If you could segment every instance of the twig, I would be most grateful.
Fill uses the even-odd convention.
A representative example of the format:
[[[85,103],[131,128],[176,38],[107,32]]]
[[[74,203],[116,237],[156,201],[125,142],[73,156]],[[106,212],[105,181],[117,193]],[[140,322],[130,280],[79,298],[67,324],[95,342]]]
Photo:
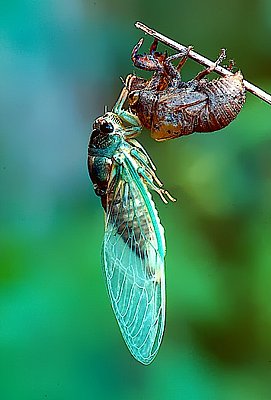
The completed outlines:
[[[187,49],[186,47],[180,44],[152,29],[140,22],[135,22],[135,26],[151,36],[162,42],[170,47],[179,51],[182,51]],[[260,98],[266,102],[271,105],[271,95],[262,90],[244,79],[244,83],[246,90],[250,92]],[[197,53],[191,50],[188,55],[188,57],[198,62],[198,63],[207,67],[213,66],[213,62]],[[215,66],[214,71],[223,76],[232,75],[230,71],[220,66]]]

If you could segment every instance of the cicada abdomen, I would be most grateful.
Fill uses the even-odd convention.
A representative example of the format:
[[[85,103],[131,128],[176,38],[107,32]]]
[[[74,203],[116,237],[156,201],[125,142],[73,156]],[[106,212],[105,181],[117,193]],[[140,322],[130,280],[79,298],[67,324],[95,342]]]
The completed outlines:
[[[199,82],[199,85],[197,90],[207,95],[206,103],[200,112],[199,116],[194,117],[193,126],[193,132],[209,132],[221,129],[225,127],[236,118],[242,107],[245,101],[245,89],[243,81],[243,77],[240,71],[239,71],[234,74],[209,81],[204,80]],[[190,112],[189,106],[186,111]]]

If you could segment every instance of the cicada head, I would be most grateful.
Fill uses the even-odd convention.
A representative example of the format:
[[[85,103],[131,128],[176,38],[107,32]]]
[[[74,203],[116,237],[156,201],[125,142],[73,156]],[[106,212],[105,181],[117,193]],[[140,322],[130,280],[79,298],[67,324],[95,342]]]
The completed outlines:
[[[94,186],[95,193],[104,199],[106,195],[109,181],[112,174],[113,163],[112,159],[123,139],[121,135],[120,122],[118,116],[113,113],[109,112],[94,121],[93,128],[89,141],[88,150],[88,168],[89,174]],[[102,200],[103,207],[106,207],[106,200]]]
[[[115,144],[117,139],[120,137],[122,129],[122,123],[119,117],[115,113],[109,112],[104,115],[100,117],[95,120],[93,126],[93,130],[90,139],[90,146],[96,148],[109,148],[113,144]]]

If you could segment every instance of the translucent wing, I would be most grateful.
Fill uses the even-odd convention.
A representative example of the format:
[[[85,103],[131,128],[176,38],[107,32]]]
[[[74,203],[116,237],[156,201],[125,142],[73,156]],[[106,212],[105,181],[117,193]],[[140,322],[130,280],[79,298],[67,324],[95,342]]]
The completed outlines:
[[[165,249],[164,230],[160,223],[154,203],[143,179],[138,175],[136,166],[130,155],[126,154],[123,163],[115,166],[115,175],[111,183],[107,197],[106,216],[105,234],[103,246],[103,253],[104,267],[107,285],[113,309],[125,341],[132,355],[143,364],[149,364],[155,356],[161,343],[165,321],[165,296],[164,263]]]

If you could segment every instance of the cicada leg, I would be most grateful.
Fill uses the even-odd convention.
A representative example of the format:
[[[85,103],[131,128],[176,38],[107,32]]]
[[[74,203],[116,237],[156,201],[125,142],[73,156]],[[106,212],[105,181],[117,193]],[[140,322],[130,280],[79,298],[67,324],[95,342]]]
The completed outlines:
[[[138,174],[143,178],[150,188],[158,193],[162,200],[165,204],[168,204],[168,200],[175,202],[176,200],[177,199],[173,198],[167,190],[163,189],[155,184],[151,178],[148,175],[143,167],[139,167],[137,170]],[[156,179],[160,182],[158,178],[155,176]]]
[[[133,140],[132,143],[141,150],[134,149],[131,150],[130,154],[139,161],[141,165],[137,171],[140,176],[146,181],[150,188],[157,192],[160,196],[163,202],[167,204],[169,200],[175,203],[176,199],[172,197],[168,191],[162,188],[163,184],[159,179],[155,173],[156,168],[149,156],[143,147],[135,140]],[[143,157],[144,155],[147,159],[149,166]],[[143,152],[143,156],[141,155],[141,151]]]
[[[150,54],[152,54],[156,51],[158,43],[158,41],[159,40],[155,39],[154,40],[150,47]]]
[[[180,72],[180,71],[187,60],[189,56],[190,51],[193,49],[193,46],[188,46],[187,50],[186,52],[182,58],[179,62],[176,68],[179,72]]]
[[[136,136],[141,132],[142,128],[141,124],[138,117],[130,112],[126,110],[123,109],[123,106],[128,97],[129,91],[126,84],[125,82],[125,84],[121,92],[119,97],[112,110],[112,112],[119,116],[123,122],[129,125],[131,126],[129,126],[124,128],[125,134],[128,137],[132,137]],[[129,79],[130,75],[128,75],[127,79],[126,77],[126,82]]]
[[[165,60],[165,64],[169,64],[170,63],[174,60],[181,58],[182,58],[178,64],[176,68],[179,71],[187,60],[190,52],[193,48],[193,46],[190,46],[186,49],[184,49],[180,52],[172,55],[166,58],[168,59]]]
[[[130,143],[132,143],[137,149],[136,148],[132,148],[130,152],[130,153],[140,164],[144,166],[144,169],[151,177],[159,187],[159,188],[163,186],[163,184],[156,175],[155,172],[156,168],[150,157],[146,151],[141,145],[140,143],[135,140],[131,140]],[[154,182],[151,179],[152,183]]]
[[[225,66],[227,67],[225,68],[231,72],[233,72],[233,70],[235,66],[235,62],[232,58],[230,61],[229,59],[229,65]]]
[[[159,71],[163,70],[163,64],[168,54],[164,53],[156,52],[157,43],[154,41],[150,49],[150,54],[144,54],[142,55],[138,54],[138,51],[144,41],[142,37],[137,44],[134,47],[131,54],[131,58],[135,66],[141,69],[149,71]]]
[[[131,139],[129,142],[133,144],[133,146],[137,147],[139,150],[139,151],[143,153],[152,169],[155,171],[156,169],[156,167],[153,162],[149,155],[142,145],[136,140]],[[131,152],[131,154],[135,156],[139,161],[143,158],[142,157],[136,149],[132,149]]]
[[[136,149],[132,149],[130,153],[141,165],[143,165],[146,171],[153,179],[158,186],[162,188],[163,184],[156,175],[154,171],[155,171],[152,167],[153,163],[150,167],[150,164],[148,164],[149,160],[149,158],[148,154],[146,159],[145,160],[142,156]],[[147,158],[147,162],[146,161]],[[144,155],[145,157],[145,154]]]
[[[187,60],[189,55],[189,53],[193,47],[189,46],[188,48],[176,54],[167,57],[164,63],[164,66],[166,73],[171,77],[170,86],[178,86],[181,80],[180,71],[183,66]],[[176,68],[172,63],[173,59],[174,60],[181,58],[180,62],[178,64]]]
[[[139,125],[136,125],[125,128],[125,135],[126,139],[129,139],[137,136],[141,133],[142,129],[142,126],[138,124]],[[131,123],[131,121],[135,116],[127,111],[123,111],[123,113],[121,116],[122,120],[125,122]],[[135,120],[137,119],[135,118],[134,118]]]
[[[124,84],[123,88],[112,110],[112,112],[120,116],[123,111],[123,106],[125,102],[127,99],[129,92],[126,83]],[[126,79],[126,81],[127,83],[128,78],[132,75],[128,75]]]
[[[226,49],[221,49],[220,54],[218,58],[213,64],[213,65],[198,73],[194,79],[194,80],[198,80],[197,81],[203,78],[214,70],[226,57]]]
[[[146,87],[149,90],[163,90],[168,84],[168,78],[165,72],[165,67],[164,63],[167,58],[167,53],[157,52],[156,50],[158,42],[156,39],[150,47],[150,54],[138,54],[139,49],[143,43],[143,39],[140,40],[135,46],[132,51],[131,58],[135,66],[141,69],[149,71],[154,71],[154,75],[149,81]]]

